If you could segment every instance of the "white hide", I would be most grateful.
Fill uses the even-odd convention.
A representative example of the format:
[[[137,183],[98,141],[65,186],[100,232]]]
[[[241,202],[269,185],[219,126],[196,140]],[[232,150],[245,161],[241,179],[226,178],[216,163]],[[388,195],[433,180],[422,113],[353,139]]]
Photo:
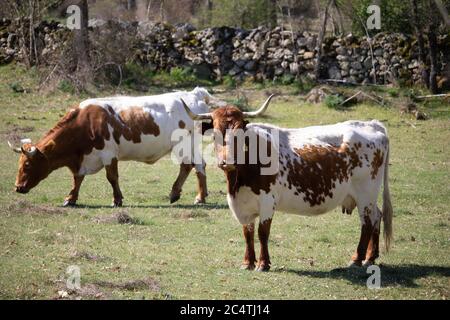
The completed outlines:
[[[211,97],[207,90],[202,88],[197,88],[189,92],[185,91],[173,92],[159,95],[134,97],[130,96],[123,96],[100,98],[87,99],[79,104],[79,108],[84,108],[90,105],[100,106],[106,110],[110,107],[114,109],[116,116],[122,111],[134,107],[140,107],[146,112],[150,114],[159,128],[160,133],[156,136],[151,134],[147,135],[141,134],[141,143],[134,143],[121,136],[118,145],[111,136],[109,140],[105,140],[105,147],[101,150],[94,149],[89,155],[84,156],[79,174],[82,175],[97,173],[103,166],[110,164],[113,157],[119,160],[131,160],[149,163],[153,163],[170,152],[176,142],[171,142],[171,137],[174,130],[179,129],[179,121],[185,122],[185,130],[192,132],[199,129],[194,127],[194,122],[186,113],[180,99],[182,98],[194,112],[201,113],[210,112],[207,103]],[[205,174],[203,165],[196,165],[195,170]],[[113,129],[109,126],[110,134]]]
[[[386,129],[379,121],[373,120],[368,122],[357,121],[348,121],[332,125],[316,126],[297,129],[287,129],[265,124],[254,123],[247,125],[247,129],[259,134],[262,130],[270,133],[273,129],[278,131],[279,141],[279,154],[280,167],[286,164],[287,160],[282,155],[289,154],[291,159],[298,157],[293,148],[300,149],[308,145],[331,146],[338,146],[345,142],[351,144],[361,142],[362,146],[358,151],[358,155],[365,153],[369,156],[368,161],[364,158],[360,159],[363,164],[362,168],[358,167],[353,170],[353,176],[342,183],[336,182],[336,187],[332,190],[333,198],[326,197],[325,201],[312,207],[309,202],[303,200],[304,194],[295,195],[296,188],[290,189],[283,184],[287,182],[287,173],[282,176],[278,173],[275,184],[271,185],[269,193],[261,190],[259,195],[252,192],[250,188],[245,186],[241,187],[234,197],[229,194],[227,198],[230,209],[238,221],[242,224],[252,223],[259,216],[261,222],[272,218],[274,210],[301,215],[313,216],[327,212],[344,203],[347,196],[351,196],[356,202],[362,220],[364,207],[369,207],[372,213],[369,218],[374,222],[379,220],[381,214],[376,205],[377,199],[383,179],[383,175],[389,146]],[[365,145],[373,143],[376,149],[380,149],[384,154],[383,165],[373,180],[370,173],[371,169],[368,165],[372,162],[374,149],[370,149]]]

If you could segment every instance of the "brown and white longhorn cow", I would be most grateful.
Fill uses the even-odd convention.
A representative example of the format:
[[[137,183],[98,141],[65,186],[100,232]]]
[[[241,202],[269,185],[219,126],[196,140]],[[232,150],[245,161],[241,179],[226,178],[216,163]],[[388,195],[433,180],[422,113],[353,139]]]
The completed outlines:
[[[15,148],[8,142],[15,152],[20,153],[19,168],[16,183],[16,192],[26,193],[55,170],[62,167],[68,167],[73,175],[73,187],[66,199],[63,206],[76,205],[81,184],[86,175],[95,174],[105,166],[107,178],[113,189],[113,206],[121,206],[123,197],[119,187],[118,160],[133,160],[151,164],[170,152],[176,143],[171,138],[173,132],[181,128],[193,133],[194,123],[184,110],[180,98],[186,99],[191,107],[199,112],[210,111],[205,102],[211,97],[204,88],[196,88],[190,92],[182,91],[153,96],[133,97],[122,96],[118,97],[89,99],[84,101],[76,108],[70,111],[40,140],[36,144],[24,143],[21,148]],[[192,169],[195,168],[198,180],[198,192],[195,203],[204,203],[207,195],[205,165],[204,161],[199,164],[181,163],[179,174],[172,188],[169,201],[174,202],[179,199],[182,187]]]
[[[211,113],[197,114],[189,110],[188,106],[184,104],[186,110],[193,120],[209,120],[215,135],[215,151],[219,167],[224,170],[227,179],[228,189],[227,199],[230,209],[238,221],[242,224],[246,245],[243,267],[250,270],[255,268],[256,260],[254,246],[255,219],[259,218],[258,235],[261,247],[257,271],[268,271],[271,265],[268,249],[268,241],[272,219],[275,210],[302,215],[314,216],[328,212],[341,205],[343,212],[351,213],[357,206],[361,224],[361,236],[356,252],[352,258],[351,265],[360,266],[373,264],[379,255],[379,239],[381,219],[384,223],[384,237],[387,250],[392,236],[392,209],[388,184],[389,141],[385,127],[378,121],[349,121],[331,125],[292,129],[281,128],[267,124],[254,123],[250,124],[244,118],[257,116],[266,110],[271,96],[259,110],[251,113],[245,113],[233,106],[220,107]],[[262,162],[259,151],[263,147],[270,153],[275,154],[276,170],[269,174],[263,174],[263,170],[268,168],[268,162]],[[242,149],[233,147],[239,144],[235,140],[237,131],[244,131],[245,140]],[[384,180],[383,203],[383,211],[377,207],[377,198]],[[238,161],[238,151],[244,152],[243,161]],[[257,148],[252,148],[251,141],[257,141]],[[251,157],[257,150],[256,160],[252,162]]]

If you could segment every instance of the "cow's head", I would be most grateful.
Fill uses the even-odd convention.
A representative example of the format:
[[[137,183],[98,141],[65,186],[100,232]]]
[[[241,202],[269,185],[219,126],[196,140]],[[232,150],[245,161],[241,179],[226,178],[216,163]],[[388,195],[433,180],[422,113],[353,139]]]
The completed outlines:
[[[9,145],[13,151],[20,154],[19,163],[19,167],[15,185],[16,192],[23,193],[27,193],[41,181],[51,173],[48,159],[46,155],[34,145],[33,145],[29,139],[23,139],[21,148],[16,148],[8,141]],[[50,142],[47,147],[51,148],[54,142]]]
[[[213,112],[200,114],[196,114],[192,112],[184,101],[182,99],[182,102],[186,111],[192,120],[196,121],[205,120],[209,120],[209,122],[203,124],[203,132],[207,129],[214,129],[214,146],[219,168],[225,171],[234,171],[236,168],[236,163],[238,148],[233,148],[234,155],[230,155],[230,149],[231,139],[236,139],[236,137],[230,134],[239,130],[245,131],[247,123],[246,118],[256,117],[264,113],[274,95],[271,95],[257,111],[249,112],[243,112],[234,106],[228,106],[217,108]],[[234,144],[236,147],[237,143]]]

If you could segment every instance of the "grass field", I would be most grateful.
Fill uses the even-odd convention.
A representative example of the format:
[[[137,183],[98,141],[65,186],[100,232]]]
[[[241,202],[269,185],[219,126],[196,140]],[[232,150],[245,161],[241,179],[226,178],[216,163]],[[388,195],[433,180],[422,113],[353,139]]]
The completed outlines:
[[[71,265],[79,265],[81,273],[81,290],[69,292],[68,299],[142,299],[449,299],[450,294],[450,109],[448,105],[433,103],[421,108],[431,116],[430,120],[417,122],[393,109],[372,105],[359,105],[345,111],[336,111],[322,106],[302,104],[298,96],[286,93],[273,101],[264,120],[281,126],[294,127],[332,123],[352,119],[379,119],[387,126],[391,140],[390,181],[394,210],[394,243],[391,252],[381,254],[381,289],[367,289],[366,282],[368,275],[364,271],[345,268],[358,243],[360,229],[358,214],[344,215],[338,210],[313,218],[276,213],[273,221],[270,242],[272,269],[268,274],[239,270],[244,252],[244,243],[240,226],[231,215],[226,203],[226,183],[222,172],[214,166],[207,167],[209,194],[207,206],[193,206],[196,184],[194,175],[190,175],[179,203],[169,205],[168,195],[179,170],[167,157],[151,166],[133,162],[118,163],[125,206],[119,210],[110,208],[112,191],[103,172],[86,178],[81,190],[78,208],[61,208],[63,199],[71,188],[71,177],[67,169],[58,170],[27,195],[16,194],[13,189],[17,166],[17,156],[7,148],[6,139],[14,135],[30,137],[35,141],[57,122],[69,106],[85,98],[61,92],[43,95],[36,92],[14,93],[10,84],[17,81],[25,89],[35,89],[36,79],[13,65],[0,67],[0,124],[1,128],[0,167],[0,299],[47,299],[60,298],[58,291],[65,290],[66,268]],[[262,90],[248,94],[252,103],[259,105],[264,98]],[[132,217],[131,223],[121,224],[116,217],[124,212]],[[235,92],[221,95],[232,99]]]

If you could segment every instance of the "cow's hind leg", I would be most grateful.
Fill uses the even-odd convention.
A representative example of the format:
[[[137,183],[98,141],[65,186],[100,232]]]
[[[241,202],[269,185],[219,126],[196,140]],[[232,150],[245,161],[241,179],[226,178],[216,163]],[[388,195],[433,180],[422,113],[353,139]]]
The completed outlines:
[[[64,203],[63,204],[64,207],[71,206],[75,206],[78,199],[79,192],[80,188],[85,176],[79,176],[74,174],[73,177],[73,186],[69,194],[65,199]]]
[[[377,235],[379,235],[379,229],[381,218],[380,210],[375,206],[375,199],[372,203],[358,204],[358,210],[360,215],[361,225],[361,231],[359,243],[356,251],[352,258],[350,266],[362,266],[363,264],[367,265],[366,261],[367,259],[366,257],[368,253],[370,258],[374,261],[375,255],[378,255],[378,244]]]
[[[116,158],[112,159],[111,164],[105,166],[106,174],[107,179],[111,185],[113,189],[113,206],[116,207],[121,207],[123,203],[123,197],[119,185],[118,163],[118,162]]]
[[[365,260],[363,263],[363,266],[369,266],[375,264],[375,260],[379,257],[379,237],[380,233],[381,215],[382,217],[381,211],[377,207],[378,212],[378,216],[377,214],[378,221],[375,221],[375,222],[370,240],[368,246],[366,253]]]
[[[196,164],[195,169],[197,178],[198,186],[198,193],[195,199],[195,204],[205,203],[206,202],[206,198],[208,194],[207,189],[207,185],[206,174],[205,169],[206,165],[204,162],[201,166]]]
[[[242,269],[248,270],[252,270],[255,269],[255,265],[256,261],[254,245],[254,230],[255,226],[253,222],[249,224],[243,225],[243,232],[246,244],[246,246],[244,260],[242,267]]]
[[[182,187],[184,184],[189,174],[193,167],[193,164],[189,164],[181,163],[180,168],[178,176],[172,187],[172,188],[171,192],[169,196],[170,200],[170,203],[173,203],[179,200],[181,195]]]

